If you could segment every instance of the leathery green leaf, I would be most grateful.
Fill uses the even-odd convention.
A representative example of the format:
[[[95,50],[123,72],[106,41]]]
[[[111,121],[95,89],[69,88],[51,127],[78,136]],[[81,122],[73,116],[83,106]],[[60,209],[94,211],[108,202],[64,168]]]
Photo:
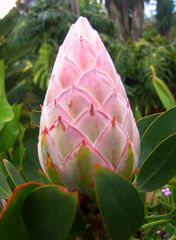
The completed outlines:
[[[141,139],[141,147],[140,162],[141,167],[142,165],[154,149],[163,141],[170,136],[176,133],[176,123],[175,125],[176,119],[176,107],[174,107],[170,109],[163,113],[157,118],[152,122],[143,135]]]
[[[137,178],[137,188],[142,192],[147,192],[155,190],[164,185],[175,176],[176,172],[176,163],[175,159],[176,153],[176,134],[175,134],[171,136],[170,136],[158,145],[158,146],[149,156],[144,163],[141,169]]]
[[[168,109],[174,106],[175,104],[176,106],[176,102],[171,92],[167,86],[164,81],[157,77],[153,66],[151,66],[152,73],[153,85],[157,93],[157,94],[161,101],[163,105],[166,109]]]
[[[18,239],[24,240],[28,240],[29,238],[28,233],[23,221],[22,212],[22,208],[25,199],[29,193],[39,186],[39,183],[29,182],[18,186],[8,200],[6,206],[0,215],[0,233],[1,239],[16,240],[20,240]]]
[[[144,134],[150,125],[156,118],[160,116],[160,113],[156,113],[148,116],[146,116],[137,121],[137,125],[140,135],[141,139],[142,138]]]
[[[76,215],[77,205],[77,200],[78,200],[76,192],[69,192],[66,188],[53,185],[45,185],[47,186],[40,187],[32,192],[27,198],[24,204],[23,209],[23,216],[25,224],[28,230],[29,236],[31,240],[64,239],[66,235],[67,235]]]
[[[109,170],[98,167],[96,171],[95,182],[95,187],[97,199],[101,214],[105,225],[110,236],[112,240],[116,240],[118,239],[122,240],[126,240],[136,232],[140,227],[143,221],[144,217],[144,208],[142,200],[140,196],[134,187],[126,180],[115,173]]]
[[[3,172],[0,166],[0,199],[7,199],[9,198],[11,194],[11,190],[6,179],[6,177]]]
[[[7,98],[5,92],[5,70],[4,63],[1,59],[0,61],[0,124],[10,121],[13,117],[13,113],[12,109],[7,100]]]
[[[12,107],[13,113],[13,118],[9,121],[4,124],[2,129],[0,133],[0,143],[1,141],[0,147],[0,151],[6,151],[13,146],[13,145],[16,141],[19,133],[19,117],[21,109],[21,106],[19,105],[15,105]]]

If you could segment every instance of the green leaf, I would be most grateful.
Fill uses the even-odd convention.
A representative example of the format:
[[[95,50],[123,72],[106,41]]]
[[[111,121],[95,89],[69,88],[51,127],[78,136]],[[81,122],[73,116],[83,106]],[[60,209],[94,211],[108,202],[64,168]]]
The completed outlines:
[[[141,120],[137,121],[137,125],[140,135],[141,139],[142,138],[145,132],[153,121],[159,116],[160,116],[160,113],[157,113],[150,115],[140,119]]]
[[[41,46],[39,50],[38,58],[35,64],[34,69],[34,82],[39,85],[39,86],[41,89],[45,89],[47,86],[49,77],[50,67],[52,62],[53,52],[53,46],[50,44],[46,42],[44,42]]]
[[[22,207],[25,199],[29,193],[37,187],[39,186],[39,184],[30,182],[22,185],[19,185],[13,193],[7,203],[6,207],[2,212],[0,216],[0,233],[1,239],[16,240],[20,240],[18,239],[24,240],[28,240],[28,233],[24,224],[22,216]]]
[[[39,126],[40,124],[41,111],[33,110],[31,114],[31,124],[35,126]]]
[[[155,77],[153,81],[153,84],[158,95],[162,103],[166,110],[167,109],[168,109],[172,107],[176,104],[175,100],[171,92],[165,83],[160,79],[156,77]]]
[[[25,128],[20,122],[19,127],[19,132],[17,140],[13,149],[13,153],[12,156],[11,161],[15,167],[20,168],[22,167],[23,151],[24,151],[23,144],[23,140],[25,129]]]
[[[86,226],[86,221],[82,213],[78,208],[76,214],[76,215],[73,223],[69,232],[71,236],[72,235],[78,235],[80,234],[85,230]]]
[[[5,176],[1,168],[0,169],[0,199],[7,199],[9,198],[11,194],[11,190],[9,186]]]
[[[12,109],[7,100],[5,92],[5,70],[4,63],[1,59],[0,62],[0,124],[10,121],[13,117],[13,113]]]
[[[15,186],[19,185],[20,184],[25,183],[25,181],[23,177],[21,175],[19,171],[15,168],[11,162],[7,160],[3,160],[3,164],[8,175]]]
[[[1,141],[0,147],[0,151],[6,151],[13,146],[13,145],[17,139],[19,132],[19,115],[21,110],[21,106],[19,105],[14,105],[12,109],[14,114],[13,115],[14,117],[9,121],[5,123],[0,133],[0,143]]]
[[[4,123],[2,124],[0,124],[0,131],[3,129],[4,125]]]
[[[96,172],[95,186],[98,203],[100,210],[102,216],[106,227],[110,236],[111,236],[112,240],[116,240],[118,239],[122,240],[126,240],[136,232],[140,227],[143,222],[144,216],[144,208],[142,200],[140,196],[134,187],[127,181],[115,173],[111,172],[112,171],[106,169],[98,168]]]
[[[170,136],[163,141],[149,156],[144,163],[141,169],[137,178],[137,187],[140,191],[145,192],[147,192],[155,190],[164,185],[175,176],[176,172],[176,163],[175,159],[176,153],[176,134],[175,134],[171,136]]]
[[[138,120],[142,118],[142,115],[139,110],[138,106],[136,106],[134,111],[135,119]]]
[[[46,170],[47,172],[47,178],[49,178],[49,181],[53,184],[60,185],[64,185],[64,180],[63,175],[62,177],[56,168],[51,161],[51,163],[49,163],[48,161]]]
[[[25,132],[23,142],[24,140],[25,155],[22,163],[23,165],[23,171],[24,175],[28,181],[36,181],[43,182],[43,180],[40,174],[39,173],[40,168],[41,168],[38,158],[37,146],[38,140],[39,129],[37,128],[29,128],[31,127],[27,128]]]
[[[155,67],[151,66],[152,73],[153,85],[163,105],[166,109],[168,109],[174,106],[175,104],[176,106],[176,102],[171,92],[167,86],[164,81],[158,78],[155,73],[154,68]]]
[[[23,215],[24,221],[29,233],[30,240],[33,240],[64,239],[68,232],[74,220],[76,212],[77,206],[77,194],[72,192],[68,192],[66,189],[55,186],[44,186],[39,188],[35,190],[29,195],[24,204],[23,211]]]
[[[141,140],[141,151],[140,160],[141,166],[144,162],[155,148],[165,139],[170,136],[176,133],[176,107],[174,107],[170,109],[162,114],[151,123],[147,130],[144,134]]]
[[[81,145],[77,154],[74,154],[73,157],[72,161],[69,161],[69,163],[67,165],[68,168],[72,169],[72,172],[69,172],[69,176],[71,180],[72,181],[69,181],[62,176],[64,174],[61,174],[59,175],[61,184],[63,184],[65,182],[66,185],[71,187],[71,183],[75,185],[77,189],[81,189],[87,193],[85,194],[91,194],[91,191],[94,177],[93,174],[93,164],[91,164],[91,156],[90,151],[88,147],[84,145]],[[54,173],[52,177],[52,175],[51,168],[48,168],[47,171],[49,170],[48,174],[52,182],[54,179]]]

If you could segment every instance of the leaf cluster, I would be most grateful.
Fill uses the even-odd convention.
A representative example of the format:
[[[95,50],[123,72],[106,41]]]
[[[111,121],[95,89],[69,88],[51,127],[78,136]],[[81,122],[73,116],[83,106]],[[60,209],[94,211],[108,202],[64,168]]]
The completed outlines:
[[[154,38],[147,39],[143,38],[136,42],[129,42],[122,44],[117,43],[114,41],[109,41],[105,37],[105,44],[107,41],[108,48],[116,66],[117,71],[118,71],[122,78],[126,87],[128,94],[131,97],[132,103],[138,105],[144,115],[148,112],[157,111],[159,109],[163,110],[159,101],[152,83],[152,72],[150,68],[151,64],[154,68],[157,76],[161,79],[172,89],[175,84],[175,68],[176,64],[175,57],[175,42],[170,43],[165,39],[158,35]]]

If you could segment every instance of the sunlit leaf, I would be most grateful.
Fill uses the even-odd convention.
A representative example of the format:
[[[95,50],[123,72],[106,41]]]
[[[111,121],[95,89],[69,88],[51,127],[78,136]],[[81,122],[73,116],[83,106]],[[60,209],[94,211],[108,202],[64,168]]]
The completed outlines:
[[[13,117],[13,111],[7,100],[5,92],[5,70],[4,63],[1,59],[0,61],[0,124],[10,121]]]

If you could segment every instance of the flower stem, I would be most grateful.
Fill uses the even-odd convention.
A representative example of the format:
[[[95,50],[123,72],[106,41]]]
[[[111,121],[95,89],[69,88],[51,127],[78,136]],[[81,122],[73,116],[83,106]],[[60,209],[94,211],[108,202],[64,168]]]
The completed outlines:
[[[165,223],[169,222],[171,220],[166,219],[162,219],[157,221],[152,222],[142,225],[141,230],[145,230],[153,226]]]
[[[148,216],[145,217],[145,220],[154,220],[161,219],[165,219],[171,215],[171,213],[167,213],[169,214],[158,215],[154,215]]]

